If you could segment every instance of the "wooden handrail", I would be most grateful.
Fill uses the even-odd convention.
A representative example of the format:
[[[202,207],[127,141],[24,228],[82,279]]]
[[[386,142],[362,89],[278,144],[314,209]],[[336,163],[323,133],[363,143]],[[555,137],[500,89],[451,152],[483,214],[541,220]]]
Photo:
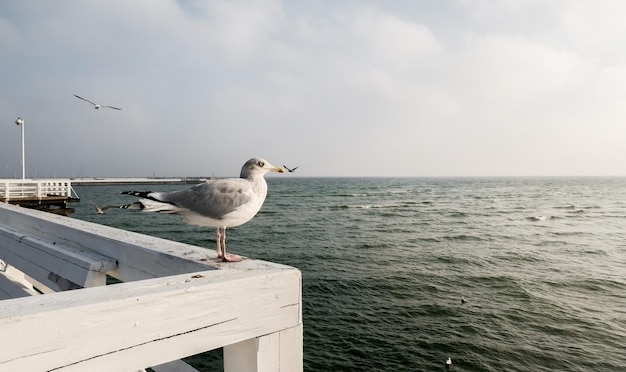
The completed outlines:
[[[283,265],[250,259],[237,263],[220,263],[212,250],[108,227],[40,211],[0,203],[0,258],[6,267],[18,262],[16,250],[28,249],[27,259],[31,262],[40,262],[39,269],[62,278],[67,272],[58,267],[65,262],[73,261],[71,281],[87,288],[9,299],[0,301],[0,325],[3,346],[0,350],[0,371],[27,370],[82,371],[140,370],[152,366],[161,372],[181,363],[173,361],[220,347],[224,347],[224,368],[225,372],[244,371],[302,371],[302,336],[301,275],[298,269]],[[91,262],[102,262],[106,274],[124,282],[109,286],[97,281],[79,283],[82,277],[75,272],[81,269],[95,271]],[[31,264],[19,266],[32,271]],[[34,288],[42,284],[35,280]]]

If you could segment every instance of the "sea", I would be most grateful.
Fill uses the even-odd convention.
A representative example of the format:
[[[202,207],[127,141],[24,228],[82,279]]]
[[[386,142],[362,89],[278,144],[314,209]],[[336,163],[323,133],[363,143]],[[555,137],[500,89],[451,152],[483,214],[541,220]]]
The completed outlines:
[[[259,214],[247,224],[227,230],[229,252],[297,267],[303,274],[304,371],[626,371],[626,178],[573,177],[569,178],[308,178],[285,175],[268,177],[269,194]],[[214,229],[187,225],[177,216],[109,209],[105,215],[97,215],[93,206],[120,205],[136,200],[120,193],[126,189],[164,191],[186,188],[191,185],[110,185],[106,186],[74,186],[81,199],[71,217],[190,244],[215,249]],[[221,371],[221,349],[190,358],[189,362],[201,371]]]

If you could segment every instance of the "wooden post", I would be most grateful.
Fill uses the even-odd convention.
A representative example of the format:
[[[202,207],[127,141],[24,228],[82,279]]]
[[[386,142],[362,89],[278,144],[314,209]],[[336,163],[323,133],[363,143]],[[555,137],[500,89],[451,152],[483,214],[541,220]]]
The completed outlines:
[[[297,326],[259,337],[239,342],[235,344],[224,347],[224,372],[274,372],[278,371],[289,372],[297,372],[303,370],[303,364],[302,323]]]

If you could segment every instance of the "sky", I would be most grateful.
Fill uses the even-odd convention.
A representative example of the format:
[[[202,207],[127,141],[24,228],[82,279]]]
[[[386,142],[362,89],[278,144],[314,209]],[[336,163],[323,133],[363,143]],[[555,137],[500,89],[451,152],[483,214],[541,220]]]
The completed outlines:
[[[594,176],[626,176],[626,2],[621,0],[369,0],[217,0],[211,1],[127,0],[6,0],[0,6],[0,178],[21,177],[21,128],[14,123],[18,116],[24,119],[26,177],[126,177],[237,176],[245,160],[259,156],[276,165],[300,168],[288,176],[319,177]],[[98,109],[73,95],[124,110]]]

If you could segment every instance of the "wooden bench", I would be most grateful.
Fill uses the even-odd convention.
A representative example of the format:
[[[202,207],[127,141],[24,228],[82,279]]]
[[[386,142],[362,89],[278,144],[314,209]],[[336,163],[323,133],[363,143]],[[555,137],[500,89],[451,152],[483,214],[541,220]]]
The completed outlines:
[[[115,270],[117,266],[116,260],[87,249],[82,249],[27,235],[14,229],[4,226],[0,226],[0,259],[23,273],[27,273],[39,291],[43,293],[48,293],[81,288],[106,285],[106,272]]]

